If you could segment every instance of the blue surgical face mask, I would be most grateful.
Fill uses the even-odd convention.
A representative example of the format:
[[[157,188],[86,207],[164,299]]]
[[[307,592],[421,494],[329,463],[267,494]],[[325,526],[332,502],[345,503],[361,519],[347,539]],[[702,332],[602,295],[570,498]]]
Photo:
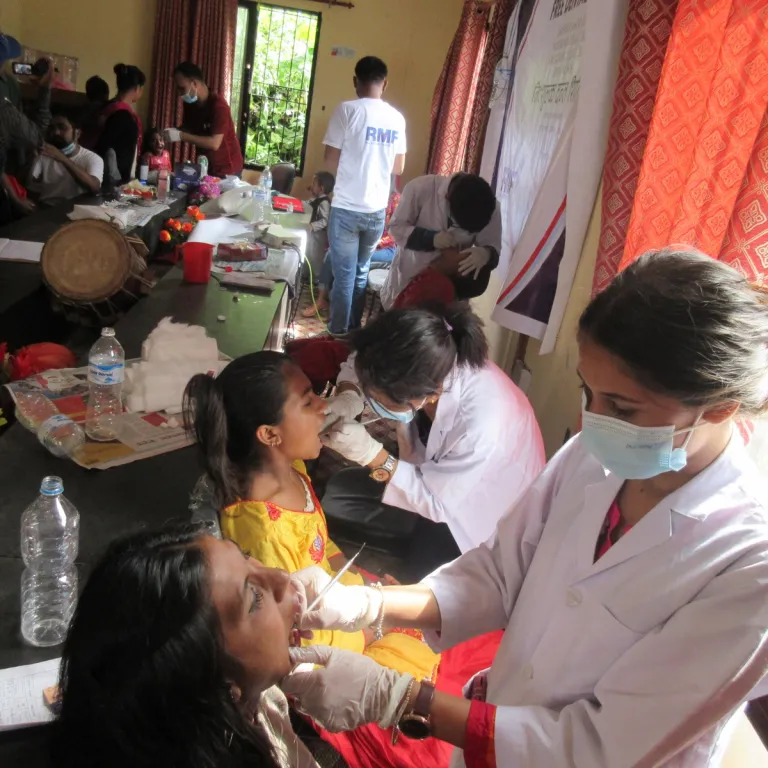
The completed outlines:
[[[77,146],[75,142],[73,142],[68,145],[62,148],[61,150],[64,155],[68,157],[72,155],[75,151]]]
[[[639,480],[648,479],[670,471],[681,471],[687,464],[687,445],[703,414],[699,415],[693,426],[677,430],[674,426],[656,427],[639,427],[609,416],[594,414],[587,411],[585,398],[582,409],[582,429],[580,441],[602,466],[616,476],[626,480]],[[688,433],[682,447],[674,448],[674,437]]]
[[[182,101],[186,103],[191,104],[197,102],[198,98],[197,94],[191,94],[192,86],[188,91],[188,92],[181,96]]]
[[[406,424],[411,422],[415,415],[416,411],[422,407],[426,401],[426,397],[419,406],[415,408],[412,405],[409,410],[396,412],[388,409],[376,400],[368,396],[368,402],[374,412],[383,419],[399,421]]]

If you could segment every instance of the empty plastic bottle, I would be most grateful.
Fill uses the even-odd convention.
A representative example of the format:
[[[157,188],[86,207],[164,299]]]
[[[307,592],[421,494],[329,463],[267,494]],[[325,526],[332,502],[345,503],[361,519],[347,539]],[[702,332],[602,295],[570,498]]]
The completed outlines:
[[[23,513],[21,523],[21,554],[26,567],[21,578],[21,627],[24,640],[36,646],[58,645],[64,640],[77,600],[77,570],[75,564],[78,551],[79,527],[79,512],[63,495],[62,478],[50,476],[43,479],[40,488],[40,495]]]
[[[103,328],[100,339],[94,344],[89,353],[89,394],[86,415],[86,433],[91,439],[99,441],[111,441],[118,437],[123,411],[121,396],[125,370],[125,352],[115,337],[115,331],[111,328]]]
[[[74,457],[81,449],[85,442],[85,435],[82,427],[65,415],[60,413],[56,407],[49,399],[39,392],[17,394],[16,416],[18,421],[27,429],[36,434],[42,445],[54,455],[60,458]]]

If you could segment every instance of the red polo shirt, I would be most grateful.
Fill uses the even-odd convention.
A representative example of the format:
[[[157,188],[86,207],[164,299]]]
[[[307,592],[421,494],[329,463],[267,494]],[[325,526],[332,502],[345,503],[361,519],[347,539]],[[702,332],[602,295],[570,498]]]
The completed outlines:
[[[239,174],[243,168],[243,157],[231,114],[230,106],[220,94],[210,93],[204,104],[197,102],[183,105],[183,130],[194,135],[205,136],[224,135],[219,150],[205,150],[198,147],[198,155],[205,155],[209,163],[209,175],[223,177],[229,174]]]

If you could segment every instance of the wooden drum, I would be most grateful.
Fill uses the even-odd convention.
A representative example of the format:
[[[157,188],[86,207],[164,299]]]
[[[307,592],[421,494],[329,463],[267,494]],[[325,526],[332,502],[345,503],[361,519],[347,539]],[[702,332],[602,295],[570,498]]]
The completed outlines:
[[[123,235],[113,224],[98,220],[78,220],[64,225],[48,239],[42,250],[41,263],[44,281],[53,296],[54,309],[63,312],[68,321],[83,325],[101,327],[112,325],[118,318],[132,307],[143,293],[147,293],[153,284],[148,280],[146,259],[149,250],[139,238]]]

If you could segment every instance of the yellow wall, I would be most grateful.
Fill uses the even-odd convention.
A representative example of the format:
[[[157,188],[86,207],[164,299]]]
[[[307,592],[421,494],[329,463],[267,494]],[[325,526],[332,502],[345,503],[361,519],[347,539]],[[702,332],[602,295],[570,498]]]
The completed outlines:
[[[77,90],[84,90],[86,80],[93,75],[98,75],[105,79],[113,90],[115,79],[113,67],[118,62],[136,65],[150,78],[152,66],[152,47],[156,0],[133,0],[123,3],[112,0],[71,0],[57,3],[52,0],[0,0],[0,7],[5,9],[7,3],[11,9],[10,19],[16,30],[9,28],[23,44],[36,49],[73,56],[79,59]],[[149,96],[148,87],[138,110],[146,114]],[[0,13],[1,23],[5,11]],[[14,13],[13,5],[19,6]]]
[[[4,32],[18,38],[21,33],[22,17],[22,0],[0,0],[0,31]]]
[[[354,0],[355,8],[351,10],[303,0],[275,0],[274,4],[317,12],[322,16],[316,72],[305,166],[305,181],[298,181],[293,192],[304,197],[310,176],[322,167],[323,146],[322,141],[331,113],[340,102],[355,97],[352,82],[355,60],[365,55],[375,55],[385,60],[390,70],[389,85],[385,98],[404,114],[407,122],[408,153],[404,178],[408,180],[425,172],[428,148],[430,111],[434,88],[457,26],[464,0]],[[354,49],[355,59],[331,57],[331,49],[334,45]]]

